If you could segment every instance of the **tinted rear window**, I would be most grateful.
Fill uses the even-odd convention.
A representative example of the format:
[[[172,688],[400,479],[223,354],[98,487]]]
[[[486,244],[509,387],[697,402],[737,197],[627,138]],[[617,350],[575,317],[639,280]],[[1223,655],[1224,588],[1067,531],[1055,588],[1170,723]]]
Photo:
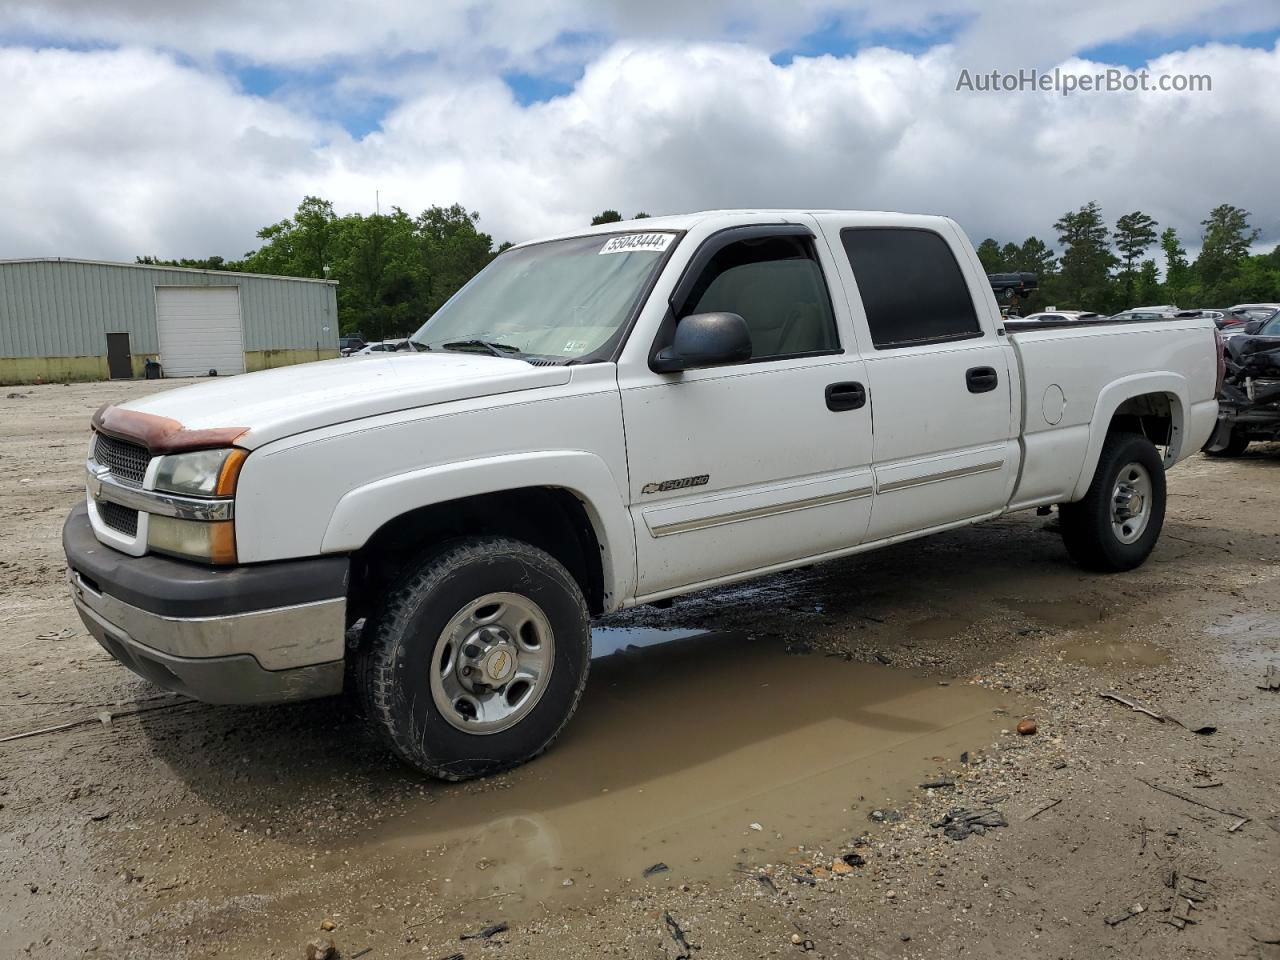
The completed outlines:
[[[972,299],[959,266],[944,238],[931,231],[899,228],[852,228],[842,231],[841,238],[864,305],[874,346],[883,349],[978,337],[983,335]]]

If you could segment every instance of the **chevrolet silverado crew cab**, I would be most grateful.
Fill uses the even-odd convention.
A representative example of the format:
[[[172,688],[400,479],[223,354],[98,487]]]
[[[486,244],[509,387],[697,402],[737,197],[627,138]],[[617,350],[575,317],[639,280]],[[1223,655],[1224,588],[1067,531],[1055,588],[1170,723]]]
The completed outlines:
[[[86,502],[71,512],[63,533],[73,599],[89,630],[112,655],[154,684],[214,703],[274,702],[326,696],[354,686],[369,720],[399,756],[426,773],[457,780],[509,768],[547,749],[574,712],[588,676],[593,616],[861,551],[1031,508],[1058,504],[1066,551],[1088,570],[1123,571],[1143,563],[1161,534],[1167,469],[1201,448],[1217,421],[1217,347],[1210,319],[1007,327],[972,245],[949,218],[862,212],[707,212],[610,225],[507,249],[413,334],[409,351],[370,359],[341,359],[219,379],[100,409],[93,417]]]

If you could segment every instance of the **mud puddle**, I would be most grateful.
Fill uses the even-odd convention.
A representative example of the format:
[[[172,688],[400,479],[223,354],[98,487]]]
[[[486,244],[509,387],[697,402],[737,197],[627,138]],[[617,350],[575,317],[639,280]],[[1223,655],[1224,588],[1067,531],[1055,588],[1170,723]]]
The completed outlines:
[[[990,746],[1017,706],[1007,694],[887,667],[813,654],[788,656],[776,642],[733,633],[709,634],[670,642],[671,631],[636,631],[603,636],[600,646],[624,644],[623,649],[594,661],[590,683],[578,714],[556,746],[541,758],[503,777],[463,784],[425,783],[392,813],[307,856],[304,871],[283,845],[267,845],[246,861],[236,839],[211,835],[181,853],[193,878],[180,897],[232,910],[234,896],[250,889],[270,911],[312,910],[314,884],[326,876],[347,876],[353,901],[326,904],[352,921],[407,926],[434,915],[459,923],[517,920],[545,909],[588,903],[630,887],[704,881],[728,885],[740,863],[761,864],[785,855],[792,846],[842,845],[871,827],[870,810],[904,802],[938,772],[956,767],[961,753]],[[231,869],[195,870],[198,863],[224,863]],[[185,871],[168,857],[163,872]],[[645,875],[660,862],[668,869]]]
[[[927,617],[904,626],[903,633],[913,641],[932,642],[955,639],[971,631],[974,627],[974,619],[946,614]]]
[[[1065,638],[1055,646],[1065,659],[1095,667],[1117,666],[1122,667],[1158,666],[1167,662],[1168,653],[1159,647],[1133,636],[1134,629],[1147,625],[1146,621],[1124,616],[1096,602],[1084,599],[1054,600],[1003,599],[1001,604],[1018,612],[1053,633],[1066,634]]]
[[[1093,627],[1107,619],[1109,613],[1103,606],[1083,600],[1032,600],[1007,598],[998,601],[1003,605],[1049,628],[1071,630]]]
[[[1205,633],[1218,643],[1218,660],[1231,667],[1252,670],[1265,668],[1274,664],[1280,665],[1280,617],[1269,613],[1237,612],[1223,616],[1206,626]]]
[[[1205,631],[1209,636],[1232,638],[1254,635],[1251,639],[1275,641],[1280,635],[1280,617],[1264,613],[1232,613],[1221,617],[1206,626]]]
[[[676,641],[707,635],[708,631],[691,628],[643,627],[597,627],[592,630],[592,653],[593,661],[630,648],[645,648]]]
[[[597,661],[582,708],[560,743],[547,756],[508,776],[505,788],[478,793],[469,785],[437,788],[431,804],[400,818],[373,842],[372,854],[429,868],[435,894],[465,902],[504,894],[504,916],[547,902],[571,902],[633,883],[663,884],[730,876],[738,862],[762,862],[796,845],[840,841],[866,829],[868,811],[895,795],[900,800],[938,768],[937,756],[954,765],[961,752],[989,744],[1006,719],[994,713],[1006,701],[976,686],[940,684],[906,672],[815,655],[787,656],[775,645],[736,634],[709,634],[668,644],[670,632],[646,631],[612,639],[629,643],[626,649]],[[645,871],[660,863],[670,868],[646,879]]]

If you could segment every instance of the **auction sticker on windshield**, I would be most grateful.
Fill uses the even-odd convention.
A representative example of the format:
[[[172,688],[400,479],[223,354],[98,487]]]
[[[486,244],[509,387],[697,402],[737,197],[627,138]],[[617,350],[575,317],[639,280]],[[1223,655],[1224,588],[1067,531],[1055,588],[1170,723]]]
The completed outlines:
[[[614,236],[607,241],[599,252],[600,255],[638,251],[649,251],[658,252],[665,251],[674,239],[674,235],[669,233],[644,233]]]

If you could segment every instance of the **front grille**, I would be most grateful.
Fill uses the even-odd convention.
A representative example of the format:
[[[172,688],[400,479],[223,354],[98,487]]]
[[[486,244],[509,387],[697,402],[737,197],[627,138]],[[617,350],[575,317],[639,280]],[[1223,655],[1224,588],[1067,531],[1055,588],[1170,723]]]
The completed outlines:
[[[110,501],[98,501],[97,506],[98,513],[106,526],[122,534],[132,537],[137,535],[138,517],[138,511]]]
[[[143,446],[99,433],[96,437],[93,456],[96,462],[106,467],[114,478],[122,482],[138,486],[142,484],[150,458],[148,450]]]

